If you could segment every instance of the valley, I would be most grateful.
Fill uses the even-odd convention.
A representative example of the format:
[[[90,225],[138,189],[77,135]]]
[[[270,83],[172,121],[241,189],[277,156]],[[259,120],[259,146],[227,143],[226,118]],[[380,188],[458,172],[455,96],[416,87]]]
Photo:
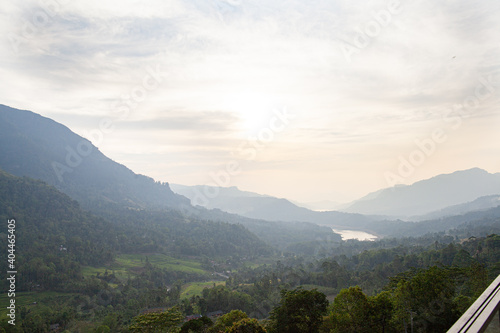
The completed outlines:
[[[105,327],[114,332],[126,332],[143,314],[156,309],[176,309],[184,317],[214,313],[227,314],[234,310],[242,311],[272,331],[271,321],[287,292],[324,296],[330,307],[330,313],[322,322],[324,329],[336,322],[342,295],[355,292],[377,314],[390,303],[391,329],[397,332],[408,319],[402,312],[407,301],[426,309],[433,302],[442,302],[447,312],[441,313],[447,326],[471,304],[486,285],[500,273],[500,210],[497,186],[498,176],[476,168],[438,176],[391,192],[386,189],[355,202],[343,211],[313,211],[285,199],[241,190],[235,187],[215,189],[220,194],[204,206],[192,206],[193,194],[207,189],[158,182],[146,176],[136,174],[126,167],[109,159],[93,146],[89,155],[65,174],[63,183],[54,172],[53,161],[64,161],[68,147],[86,141],[62,125],[33,113],[1,106],[0,115],[0,219],[16,218],[16,240],[19,277],[16,295],[19,317],[25,331],[48,331],[54,324],[71,332],[97,332]],[[447,294],[428,295],[429,300],[423,301],[414,295],[403,298],[405,285],[438,281]],[[436,204],[412,210],[401,215],[416,197],[430,197]],[[449,198],[449,192],[466,192],[471,183],[480,184],[467,194]],[[419,321],[443,331],[439,323],[422,316]],[[378,325],[375,318],[364,318],[365,322]],[[441,194],[442,200],[432,195],[438,187]],[[6,240],[6,232],[0,232],[1,239]],[[7,258],[4,252],[0,259],[5,262]],[[9,300],[1,295],[2,304]],[[5,320],[1,327],[9,329]]]

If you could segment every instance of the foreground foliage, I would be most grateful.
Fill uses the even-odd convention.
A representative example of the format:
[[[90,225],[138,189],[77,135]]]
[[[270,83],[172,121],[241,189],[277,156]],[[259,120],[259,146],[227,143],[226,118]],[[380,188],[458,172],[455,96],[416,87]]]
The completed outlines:
[[[180,332],[180,328],[178,327],[185,317],[182,314],[177,308],[172,308],[162,312],[158,312],[146,313],[138,316],[134,318],[134,323],[128,328],[132,332],[136,332],[151,333],[162,332],[175,333]]]

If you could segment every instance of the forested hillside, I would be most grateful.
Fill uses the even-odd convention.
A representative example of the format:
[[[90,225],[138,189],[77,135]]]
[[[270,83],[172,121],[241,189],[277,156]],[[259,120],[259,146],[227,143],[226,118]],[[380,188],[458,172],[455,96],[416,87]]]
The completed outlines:
[[[52,120],[29,111],[20,110],[0,105],[0,168],[12,174],[19,176],[25,176],[42,180],[67,194],[88,209],[102,206],[111,203],[119,204],[133,208],[171,208],[190,204],[187,199],[172,192],[167,184],[154,181],[152,178],[136,174],[126,167],[113,161],[100,152],[90,141],[74,133],[66,127]]]
[[[18,270],[22,272],[18,286],[19,290],[62,290],[73,283],[82,279],[80,265],[99,265],[111,261],[118,248],[117,236],[120,232],[109,223],[88,213],[81,210],[78,203],[54,188],[40,181],[12,176],[0,170],[0,220],[5,221],[14,218],[16,222],[16,254]],[[5,250],[1,255],[3,262],[7,262]],[[7,237],[5,228],[1,234],[3,240]],[[6,281],[2,280],[2,286],[6,286]]]
[[[340,241],[340,236],[332,233],[330,229],[310,223],[305,223],[298,215],[296,220],[300,223],[285,224],[269,222],[247,218],[217,210],[210,210],[191,206],[188,199],[172,192],[168,184],[156,182],[151,178],[134,173],[126,167],[109,159],[87,140],[74,133],[62,124],[29,111],[19,110],[0,105],[0,168],[12,174],[42,180],[60,190],[79,202],[82,207],[99,216],[104,216],[109,222],[128,223],[137,226],[149,221],[154,224],[169,224],[172,234],[179,227],[180,238],[187,233],[191,235],[186,238],[186,247],[190,247],[198,236],[194,236],[196,222],[210,220],[243,225],[269,244],[278,248],[283,249],[294,243],[315,241],[326,233],[330,234],[332,240]],[[239,227],[233,226],[234,232],[240,231]],[[180,244],[174,247],[179,253]],[[185,221],[191,221],[191,225],[185,225]],[[154,237],[162,237],[160,232]],[[213,254],[208,246],[208,254]]]
[[[16,233],[19,270],[23,272],[20,282],[20,290],[73,290],[72,284],[82,279],[80,266],[97,266],[112,262],[117,253],[161,253],[177,255],[190,255],[220,257],[237,255],[254,256],[271,253],[271,248],[242,226],[218,222],[190,220],[186,222],[183,217],[175,213],[152,213],[130,210],[114,216],[110,215],[108,220],[93,215],[82,210],[77,202],[50,186],[40,181],[12,176],[0,170],[0,218],[5,221],[15,218],[17,222]],[[6,238],[5,230],[2,234],[2,238]],[[6,253],[2,253],[4,261]]]

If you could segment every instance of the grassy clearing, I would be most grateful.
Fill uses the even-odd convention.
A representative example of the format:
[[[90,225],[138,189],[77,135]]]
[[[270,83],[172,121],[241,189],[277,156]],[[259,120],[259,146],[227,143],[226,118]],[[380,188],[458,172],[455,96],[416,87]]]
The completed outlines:
[[[116,262],[123,267],[131,268],[132,267],[139,267],[144,266],[147,258],[151,264],[158,267],[163,269],[167,269],[173,271],[178,271],[187,273],[204,274],[207,272],[201,267],[201,263],[195,261],[178,259],[174,258],[161,254],[153,254],[149,255],[139,254],[125,254],[117,257]]]
[[[82,274],[86,277],[100,275],[104,275],[106,271],[110,274],[114,273],[117,278],[121,280],[126,280],[130,274],[131,275],[133,274],[126,269],[115,264],[114,264],[104,267],[99,267],[83,266],[82,269]]]
[[[213,288],[214,286],[225,285],[225,282],[221,281],[210,281],[208,282],[197,282],[185,284],[182,288],[181,293],[181,298],[189,298],[193,296],[201,296],[204,288]]]
[[[203,275],[209,273],[201,267],[201,263],[193,260],[179,259],[160,254],[123,254],[116,257],[115,262],[112,263],[103,267],[92,267],[88,266],[82,267],[82,274],[85,276],[94,276],[98,274],[104,275],[107,269],[109,274],[114,273],[117,278],[121,280],[125,280],[130,276],[137,274],[146,263],[147,259],[153,266],[171,271],[172,271]]]
[[[20,292],[16,294],[15,298],[16,302],[16,312],[19,311],[19,307],[24,306],[28,307],[37,306],[32,303],[36,302],[38,304],[43,304],[45,299],[56,297],[71,297],[77,294],[66,293],[50,292]],[[6,318],[7,312],[7,307],[10,303],[10,299],[6,293],[0,295],[0,318]]]

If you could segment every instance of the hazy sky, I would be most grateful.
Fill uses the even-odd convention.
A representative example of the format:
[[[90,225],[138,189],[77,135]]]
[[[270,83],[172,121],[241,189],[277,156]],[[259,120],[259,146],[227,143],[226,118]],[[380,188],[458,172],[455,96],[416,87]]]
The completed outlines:
[[[500,171],[499,142],[500,112],[500,4],[498,0],[466,1],[362,1],[342,0],[336,1],[208,0],[96,1],[5,1],[0,11],[0,103],[34,111],[64,124],[77,133],[88,138],[108,156],[136,171],[162,181],[188,185],[203,184],[235,185],[243,189],[307,202],[318,200],[349,201],[372,191],[398,183],[410,183],[439,174],[478,166],[492,172]]]

